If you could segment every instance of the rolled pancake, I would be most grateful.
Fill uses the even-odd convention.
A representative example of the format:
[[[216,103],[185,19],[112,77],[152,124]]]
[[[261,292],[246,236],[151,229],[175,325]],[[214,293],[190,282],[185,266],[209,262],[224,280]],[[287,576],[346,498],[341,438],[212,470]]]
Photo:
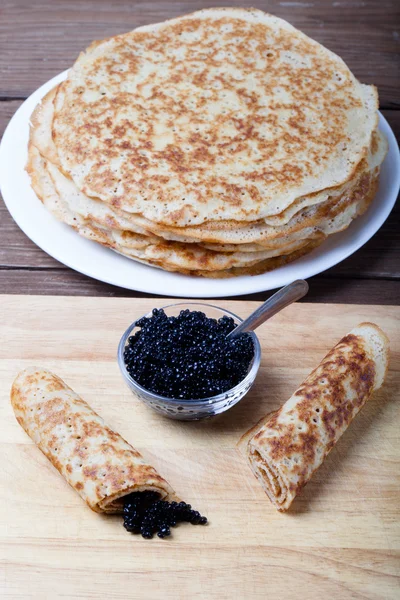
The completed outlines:
[[[381,329],[372,323],[360,323],[333,348],[284,405],[277,411],[269,415],[243,436],[240,444],[246,443],[246,453],[252,470],[275,507],[282,512],[288,509],[296,496],[305,485],[375,390],[379,389],[384,381],[388,365],[389,351],[389,341]]]
[[[30,368],[19,373],[11,388],[11,402],[18,422],[66,480],[79,494],[93,511],[101,513],[123,513],[122,498],[132,492],[153,491],[160,493],[160,498],[170,500],[175,497],[173,489],[141,455],[117,433],[108,427],[100,416],[61,379],[49,371],[37,368]]]

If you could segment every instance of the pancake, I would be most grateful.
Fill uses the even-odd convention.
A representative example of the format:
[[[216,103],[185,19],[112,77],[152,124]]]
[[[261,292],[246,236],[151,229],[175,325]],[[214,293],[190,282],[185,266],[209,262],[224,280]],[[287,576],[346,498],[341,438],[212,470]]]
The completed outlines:
[[[61,379],[49,371],[36,368],[31,368],[19,373],[14,382],[11,391],[11,401],[17,421],[59,472],[94,512],[103,513],[123,513],[122,498],[133,492],[155,491],[164,499],[171,500],[176,498],[173,489],[141,455],[117,433],[108,427],[100,416]]]
[[[305,248],[313,249],[317,244],[310,245],[311,239],[304,238],[280,248],[255,252],[216,252],[195,244],[185,244],[177,242],[169,242],[157,237],[104,229],[75,213],[63,196],[60,196],[47,169],[48,162],[41,155],[32,143],[29,148],[30,160],[27,167],[34,189],[45,205],[58,219],[73,227],[83,236],[100,243],[136,260],[172,271],[204,276],[208,276],[213,272],[218,272],[220,277],[234,276],[244,272],[237,270],[258,267],[250,272],[264,272],[272,269],[271,265],[287,264],[288,258],[284,261],[268,260],[277,257],[290,257],[294,259],[299,256],[298,252]],[[356,189],[351,196],[341,200],[339,206],[331,207],[324,214],[324,227],[329,229],[329,233],[340,231],[356,216],[366,208],[375,193],[376,180],[365,175],[361,187]],[[326,234],[320,230],[318,237],[314,228],[314,240],[323,240]],[[326,219],[329,214],[330,219]]]
[[[205,277],[215,279],[221,279],[242,276],[253,276],[260,275],[284,266],[293,262],[310,253],[319,246],[321,245],[325,238],[320,238],[308,243],[300,249],[287,255],[283,255],[267,259],[250,266],[242,267],[234,267],[230,269],[210,272],[202,271],[190,272],[186,273],[189,275]]]
[[[59,183],[69,186],[69,192],[75,205],[74,209],[85,218],[94,221],[100,226],[146,234],[146,230],[143,225],[147,226],[147,231],[157,229],[157,225],[142,220],[142,226],[138,222],[139,217],[122,211],[116,211],[97,199],[88,197],[80,192],[70,179],[68,184],[65,180]],[[60,176],[58,153],[51,134],[51,128],[54,115],[54,103],[57,87],[46,95],[35,111],[32,120],[31,141],[48,161],[50,171],[55,185]],[[366,167],[365,159],[358,164],[353,179],[340,186],[298,199],[284,211],[277,215],[268,217],[263,221],[268,225],[284,225],[297,213],[303,208],[321,203],[327,200],[331,201],[349,191],[354,184],[354,179],[361,176]],[[197,241],[175,230],[174,234],[167,235],[168,239],[185,242]],[[217,223],[225,229],[232,229],[232,225],[223,221]],[[247,223],[232,222],[235,229],[245,227]],[[252,245],[247,244],[246,251],[259,251],[261,248],[252,248]],[[373,153],[371,149],[366,157],[373,161]],[[373,137],[378,134],[373,133],[370,146],[374,145]],[[223,250],[221,243],[217,249],[215,250]],[[210,223],[206,223],[207,228],[210,228]],[[158,232],[162,237],[162,229]],[[375,166],[370,164],[370,169]],[[59,193],[63,192],[59,188]]]
[[[344,229],[369,206],[376,192],[380,166],[387,151],[387,142],[377,129],[377,95],[374,87],[360,84],[340,59],[281,20],[253,9],[210,9],[160,24],[152,25],[93,44],[78,58],[67,79],[46,95],[32,114],[27,169],[37,196],[54,216],[83,236],[138,262],[185,274],[209,277],[229,277],[267,272],[309,253],[331,235]]]
[[[313,202],[314,209],[294,215],[285,228],[268,227],[261,223],[251,225],[246,229],[239,227],[230,234],[225,231],[212,234],[210,243],[209,223],[203,228],[191,227],[184,230],[176,228],[171,230],[149,222],[137,215],[131,215],[110,209],[105,203],[87,196],[78,190],[74,183],[63,175],[56,165],[58,158],[49,127],[52,117],[52,109],[55,90],[52,90],[43,100],[36,110],[32,120],[34,124],[31,134],[31,141],[47,159],[47,167],[59,194],[69,206],[72,211],[102,227],[148,235],[154,233],[158,236],[177,241],[188,242],[205,242],[205,247],[212,250],[230,252],[235,251],[233,243],[222,244],[225,237],[230,241],[235,234],[235,241],[246,247],[241,250],[247,252],[260,251],[264,248],[271,249],[290,247],[297,240],[305,237],[309,239],[319,237],[323,232],[316,233],[310,230],[312,217],[317,225],[318,219],[325,218],[324,206],[332,207],[345,193],[349,194],[362,179],[365,172],[373,171],[381,164],[386,152],[386,142],[379,132],[374,132],[371,141],[371,147],[366,158],[357,167],[355,180],[327,193],[328,199],[324,202]],[[306,218],[308,230],[305,236],[300,231]],[[246,232],[253,241],[244,242]]]
[[[93,45],[80,55],[56,94],[53,136],[63,172],[72,179],[80,191],[109,205],[168,227],[186,227],[213,221],[251,222],[282,213],[298,199],[344,184],[351,179],[360,161],[366,156],[373,131],[377,125],[377,94],[374,86],[360,85],[341,59],[282,20],[254,9],[209,9],[163,23],[144,27]]]
[[[338,219],[342,215],[340,231],[352,222],[345,210],[350,206],[353,200],[368,193],[371,181],[376,179],[379,175],[379,165],[372,170],[364,172],[356,183],[354,188],[349,190],[344,196],[336,198],[334,203],[329,199],[323,203],[309,207],[294,216],[285,226],[274,226],[266,225],[264,221],[250,224],[245,227],[211,229],[206,226],[179,228],[166,227],[152,224],[145,219],[135,216],[135,222],[141,226],[144,230],[151,231],[164,238],[174,240],[184,231],[186,239],[190,239],[194,242],[201,242],[209,244],[244,244],[255,243],[271,247],[271,242],[282,243],[286,244],[296,239],[308,237],[318,231],[325,234],[332,234],[336,230],[330,226],[334,219]],[[387,141],[378,133],[380,144],[379,159],[383,161],[387,147]]]
[[[281,408],[267,417],[243,436],[239,446],[244,448],[251,468],[270,500],[279,511],[287,511],[294,499],[322,463],[372,394],[382,386],[386,375],[389,357],[389,340],[379,327],[371,323],[360,323],[334,347]]]
[[[198,271],[205,274],[212,271],[230,270],[235,267],[248,267],[272,257],[283,254],[290,254],[308,244],[308,240],[300,240],[284,249],[271,250],[249,253],[234,252],[226,253],[212,251],[194,244],[185,244],[178,242],[169,242],[159,238],[142,236],[138,234],[130,233],[125,235],[117,231],[104,229],[86,220],[72,212],[67,204],[60,198],[46,169],[46,162],[34,146],[30,144],[27,170],[31,177],[32,185],[36,193],[48,210],[53,213],[56,218],[64,223],[73,227],[79,234],[88,239],[99,243],[135,260],[170,270],[184,273]]]

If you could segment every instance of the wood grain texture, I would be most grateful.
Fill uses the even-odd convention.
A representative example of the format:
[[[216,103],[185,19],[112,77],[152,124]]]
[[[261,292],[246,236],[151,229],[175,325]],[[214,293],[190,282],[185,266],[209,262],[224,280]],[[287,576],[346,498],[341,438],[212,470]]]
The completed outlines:
[[[0,294],[33,294],[60,296],[93,296],[139,298],[150,298],[154,295],[128,290],[100,282],[69,269],[0,269]],[[308,302],[324,303],[329,302],[363,304],[400,305],[400,281],[376,279],[360,279],[340,277],[329,277],[324,274],[308,279],[310,290],[306,297]],[[259,293],[241,296],[237,299],[260,300],[265,300],[274,292],[265,291]]]
[[[389,600],[398,598],[400,579],[400,504],[400,439],[398,433],[400,374],[400,309],[395,307],[295,304],[258,329],[264,353],[258,379],[247,397],[228,412],[212,420],[195,423],[173,422],[156,414],[131,396],[121,377],[114,357],[119,338],[129,322],[152,307],[168,303],[167,299],[55,298],[2,296],[0,331],[0,448],[3,459],[0,480],[0,596],[5,599],[83,598],[111,599],[251,599],[271,597],[287,600],[333,598],[337,600]],[[179,526],[171,539],[146,541],[126,534],[119,518],[93,514],[50,464],[16,422],[9,401],[10,385],[18,370],[33,364],[55,371],[91,404],[111,425],[139,449],[185,498],[210,518],[209,527]],[[390,369],[385,387],[369,401],[286,516],[275,511],[235,446],[241,434],[262,416],[282,404],[339,338],[360,321],[374,320],[390,335],[392,350]],[[230,301],[222,305],[244,316],[255,308],[254,304]]]
[[[151,2],[144,0],[134,2],[99,0],[50,0],[38,2],[27,0],[1,0],[0,39],[0,65],[1,95],[8,97],[25,97],[46,81],[71,65],[78,55],[92,40],[101,39],[130,30],[138,26],[164,20],[207,7],[236,5],[230,0],[187,0],[179,2],[155,0]],[[275,0],[241,0],[240,6],[254,6],[288,20],[294,25],[341,56],[361,81],[376,84],[380,90],[382,107],[400,106],[399,73],[399,3],[395,0],[374,0],[329,2],[325,0],[306,2],[290,2]]]

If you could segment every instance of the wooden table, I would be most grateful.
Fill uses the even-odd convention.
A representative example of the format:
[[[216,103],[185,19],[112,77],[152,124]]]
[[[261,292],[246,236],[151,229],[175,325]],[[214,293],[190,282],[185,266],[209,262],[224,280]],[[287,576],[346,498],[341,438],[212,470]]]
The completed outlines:
[[[257,330],[263,352],[257,380],[247,396],[229,411],[210,420],[185,423],[164,418],[132,396],[120,375],[115,356],[120,335],[129,322],[148,310],[150,299],[58,297],[3,296],[0,326],[0,521],[0,599],[5,600],[288,600],[398,600],[400,587],[400,448],[399,425],[400,381],[400,307],[309,304],[292,305]],[[34,365],[50,369],[59,375],[97,411],[109,425],[131,442],[174,488],[179,495],[209,517],[209,527],[178,526],[169,539],[145,540],[127,535],[119,517],[104,517],[92,512],[63,479],[17,423],[9,401],[10,384],[19,370]],[[391,345],[391,362],[385,384],[365,406],[285,515],[276,512],[236,446],[242,434],[266,414],[280,407],[338,339],[358,323],[372,319],[388,333]],[[241,315],[254,308],[255,303],[224,301],[219,304]],[[166,299],[151,299],[152,305],[161,306]]]
[[[0,128],[2,132],[10,118],[26,97],[47,80],[71,65],[78,53],[94,39],[101,39],[149,23],[159,21],[204,7],[238,4],[229,0],[188,0],[177,2],[156,0],[133,2],[121,0],[44,0],[37,2],[26,0],[0,0]],[[379,87],[381,110],[399,138],[400,136],[400,14],[398,0],[344,0],[335,2],[322,0],[299,2],[242,0],[239,4],[258,7],[284,18],[341,56],[361,81],[375,84]],[[400,304],[400,235],[398,227],[400,208],[399,202],[385,225],[362,249],[339,265],[312,279],[308,301],[390,304]],[[72,271],[47,255],[33,244],[17,227],[1,202],[0,207],[0,293],[117,296],[139,297],[145,295],[104,284]],[[266,292],[251,297],[261,299],[271,294]]]

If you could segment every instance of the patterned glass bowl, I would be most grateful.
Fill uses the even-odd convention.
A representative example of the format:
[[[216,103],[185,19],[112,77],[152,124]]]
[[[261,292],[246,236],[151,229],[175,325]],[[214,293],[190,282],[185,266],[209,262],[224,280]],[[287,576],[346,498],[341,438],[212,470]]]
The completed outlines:
[[[161,396],[147,390],[140,385],[131,377],[126,368],[123,355],[129,337],[135,333],[137,328],[136,321],[130,325],[121,338],[118,349],[118,363],[124,379],[134,395],[158,412],[172,419],[185,420],[197,420],[211,417],[226,411],[242,399],[252,386],[259,368],[261,356],[261,349],[259,341],[254,332],[250,334],[254,344],[254,356],[246,377],[235,387],[221,394],[207,398],[193,400],[189,399],[174,399]],[[233,318],[236,323],[240,323],[242,319],[231,312],[209,304],[188,302],[169,305],[162,307],[167,316],[178,316],[181,310],[189,309],[191,311],[197,310],[205,313],[207,317],[219,319],[225,315]],[[153,314],[150,310],[144,317],[149,317]]]

